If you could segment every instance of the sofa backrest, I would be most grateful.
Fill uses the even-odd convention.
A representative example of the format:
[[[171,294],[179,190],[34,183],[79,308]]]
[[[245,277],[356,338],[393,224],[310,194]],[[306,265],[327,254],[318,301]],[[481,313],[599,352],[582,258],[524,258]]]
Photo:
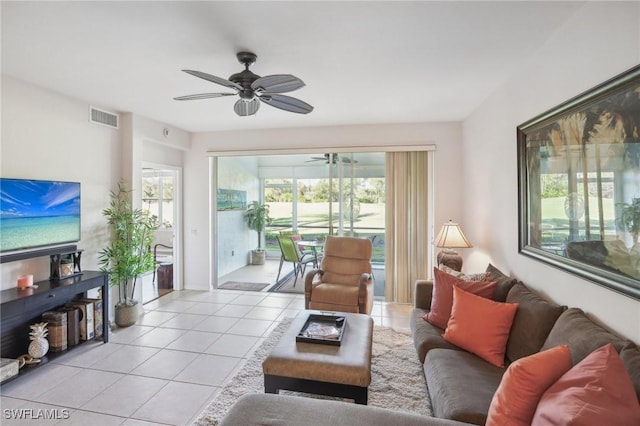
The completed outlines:
[[[493,300],[500,302],[505,302],[508,293],[511,288],[517,281],[516,279],[508,276],[503,273],[497,268],[490,263],[486,269],[487,275],[486,281],[496,281],[498,284],[495,292],[493,298]]]
[[[640,349],[632,342],[628,342],[625,346],[620,352],[620,356],[631,379],[633,384],[639,401],[640,401]]]
[[[578,363],[595,350],[608,343],[612,343],[618,354],[628,342],[605,329],[588,318],[582,310],[578,308],[569,308],[560,315],[541,349],[544,350],[560,345],[568,345],[571,353],[572,362],[574,365]]]
[[[512,325],[506,349],[507,358],[511,362],[538,352],[544,343],[558,318],[567,307],[562,306],[544,299],[521,282],[516,282],[506,296],[506,303],[519,303]]]
[[[571,353],[572,363],[577,364],[592,352],[608,343],[612,343],[614,347],[619,354],[630,376],[640,401],[640,351],[633,342],[622,338],[610,332],[594,322],[579,308],[569,308],[561,314],[542,347],[541,351],[560,345],[568,345]]]

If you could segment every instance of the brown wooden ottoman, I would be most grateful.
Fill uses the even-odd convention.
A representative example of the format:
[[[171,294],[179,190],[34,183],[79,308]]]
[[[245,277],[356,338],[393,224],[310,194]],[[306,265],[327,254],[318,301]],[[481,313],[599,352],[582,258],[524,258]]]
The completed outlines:
[[[353,399],[358,404],[368,404],[368,387],[371,381],[371,363],[373,320],[369,315],[349,313],[331,313],[346,316],[346,324],[342,341],[340,347],[325,344],[296,342],[296,336],[307,320],[309,314],[322,314],[318,311],[303,311],[295,318],[290,327],[263,363],[265,393],[277,393],[281,389]]]

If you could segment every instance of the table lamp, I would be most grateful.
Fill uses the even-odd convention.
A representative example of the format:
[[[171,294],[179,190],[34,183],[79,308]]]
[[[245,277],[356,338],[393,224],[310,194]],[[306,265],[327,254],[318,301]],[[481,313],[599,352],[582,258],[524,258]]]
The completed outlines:
[[[436,247],[442,248],[445,250],[440,251],[437,256],[437,261],[438,267],[443,264],[457,271],[461,271],[463,262],[462,258],[457,251],[453,250],[453,248],[469,248],[473,246],[471,244],[467,239],[463,233],[459,225],[450,220],[449,222],[444,224],[436,237],[435,242]]]

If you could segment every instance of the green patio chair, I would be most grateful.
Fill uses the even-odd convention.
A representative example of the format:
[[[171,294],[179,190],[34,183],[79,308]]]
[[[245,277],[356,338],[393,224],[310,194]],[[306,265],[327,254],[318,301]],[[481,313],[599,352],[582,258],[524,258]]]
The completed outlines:
[[[298,273],[303,276],[308,263],[314,263],[316,259],[312,254],[306,253],[301,253],[297,247],[296,242],[289,236],[276,236],[281,250],[281,256],[279,268],[276,280],[278,284],[282,266],[285,261],[293,263],[295,279],[294,280],[294,288],[297,281]]]

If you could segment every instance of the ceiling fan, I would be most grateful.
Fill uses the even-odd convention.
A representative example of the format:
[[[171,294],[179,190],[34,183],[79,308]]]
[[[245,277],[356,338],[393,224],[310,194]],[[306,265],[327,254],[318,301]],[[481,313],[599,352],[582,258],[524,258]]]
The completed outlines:
[[[307,114],[313,110],[312,106],[301,100],[280,93],[294,91],[306,85],[302,80],[290,74],[279,74],[260,77],[248,69],[258,59],[256,54],[248,52],[240,52],[236,54],[239,62],[245,65],[245,70],[230,76],[228,80],[199,71],[189,70],[182,70],[189,74],[234,90],[234,93],[205,93],[176,97],[175,100],[195,100],[239,95],[240,99],[234,105],[235,112],[240,116],[254,115],[258,110],[261,102],[286,111],[303,114]]]
[[[323,157],[311,157],[311,159],[304,162],[312,162],[323,161],[327,164],[335,164],[339,161],[346,164],[354,164],[358,162],[347,157],[341,157],[336,153],[325,153]]]

